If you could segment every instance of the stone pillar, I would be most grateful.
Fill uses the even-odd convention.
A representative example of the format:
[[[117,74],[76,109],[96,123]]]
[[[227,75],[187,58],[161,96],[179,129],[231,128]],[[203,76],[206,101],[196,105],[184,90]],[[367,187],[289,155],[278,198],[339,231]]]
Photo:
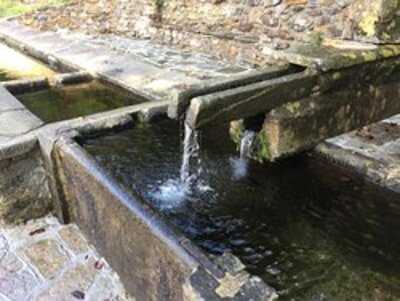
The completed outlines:
[[[400,0],[355,0],[349,8],[347,24],[344,38],[375,43],[400,43]]]

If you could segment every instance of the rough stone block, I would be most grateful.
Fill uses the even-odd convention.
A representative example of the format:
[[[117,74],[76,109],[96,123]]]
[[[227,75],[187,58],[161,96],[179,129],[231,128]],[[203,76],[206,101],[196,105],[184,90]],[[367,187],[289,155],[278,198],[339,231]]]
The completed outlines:
[[[262,152],[258,151],[257,157],[271,160],[290,155],[303,150],[311,148],[315,145],[324,140],[353,130],[389,117],[400,112],[400,87],[397,83],[378,86],[371,86],[353,90],[347,90],[311,98],[291,103],[273,111],[267,115],[262,131],[259,135],[259,144],[264,144],[264,148],[259,145],[259,149],[269,150]]]
[[[399,0],[377,0],[373,1],[363,0],[355,0],[351,5],[349,13],[348,24],[348,32],[353,35],[354,38],[365,41],[376,43],[398,43],[400,40],[400,17],[398,13],[400,6]]]
[[[51,211],[53,206],[48,184],[48,178],[39,152],[36,150],[14,158],[0,161],[0,217],[7,222],[16,223],[34,218],[42,217]]]

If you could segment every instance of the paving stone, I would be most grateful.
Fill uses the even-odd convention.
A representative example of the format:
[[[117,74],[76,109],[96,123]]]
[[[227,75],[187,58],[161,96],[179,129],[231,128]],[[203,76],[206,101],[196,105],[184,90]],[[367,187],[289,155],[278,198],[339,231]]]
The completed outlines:
[[[38,286],[40,282],[34,274],[28,270],[24,270],[18,273],[14,273],[1,269],[0,272],[0,293],[8,298],[13,301],[20,301],[29,300],[34,288]]]
[[[69,249],[73,251],[76,255],[84,253],[86,253],[90,250],[87,242],[80,231],[76,225],[68,225],[66,226],[61,228],[58,232],[61,238],[66,244]]]
[[[70,301],[79,300],[79,297],[85,297],[84,300],[101,301],[105,300],[122,301],[132,300],[126,294],[123,286],[118,277],[103,259],[99,257],[89,245],[76,225],[60,225],[56,218],[50,216],[45,218],[34,220],[20,226],[0,225],[0,301],[35,301],[39,300],[54,301]],[[67,256],[61,246],[67,246],[67,248],[75,252]],[[39,274],[43,274],[53,279],[42,279]]]
[[[74,292],[80,292],[86,295],[90,287],[93,283],[95,279],[96,275],[99,271],[95,267],[96,258],[89,257],[72,268],[64,273],[61,277],[56,280],[50,288],[39,296],[36,300],[39,301],[45,301],[53,300],[64,301],[74,300],[73,295]]]
[[[31,264],[36,267],[43,277],[47,279],[52,279],[57,275],[67,262],[69,258],[61,248],[61,246],[54,240],[46,239],[38,242],[34,244],[23,250],[24,255],[28,258]]]
[[[2,231],[7,239],[12,249],[19,249],[30,244],[31,243],[43,239],[45,239],[52,236],[55,230],[57,230],[60,225],[55,217],[46,217],[38,220],[30,221],[28,223],[16,226],[2,226]]]

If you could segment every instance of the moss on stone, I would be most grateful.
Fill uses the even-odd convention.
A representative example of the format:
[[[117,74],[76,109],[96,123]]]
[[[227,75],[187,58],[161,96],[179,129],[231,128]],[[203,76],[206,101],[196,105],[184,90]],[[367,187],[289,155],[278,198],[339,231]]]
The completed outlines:
[[[256,149],[254,154],[254,158],[258,161],[261,162],[270,161],[272,157],[271,154],[270,147],[270,143],[268,139],[268,134],[264,129],[257,134],[256,143]]]

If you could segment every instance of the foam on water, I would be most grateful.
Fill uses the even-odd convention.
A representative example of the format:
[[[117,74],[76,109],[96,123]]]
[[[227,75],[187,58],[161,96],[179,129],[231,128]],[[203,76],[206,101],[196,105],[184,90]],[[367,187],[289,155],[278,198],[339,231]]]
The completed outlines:
[[[180,206],[187,198],[190,193],[190,187],[184,182],[179,179],[170,179],[158,186],[151,189],[150,195],[154,200],[158,202],[158,206],[163,210],[168,210],[173,209]]]

